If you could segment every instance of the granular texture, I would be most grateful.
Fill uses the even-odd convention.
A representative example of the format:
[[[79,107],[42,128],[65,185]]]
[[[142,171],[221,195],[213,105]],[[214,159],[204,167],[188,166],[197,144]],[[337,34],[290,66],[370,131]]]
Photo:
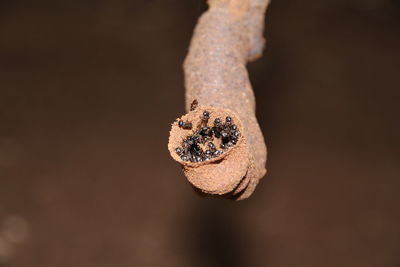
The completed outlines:
[[[260,56],[264,45],[262,34],[264,22],[264,15],[268,0],[210,0],[209,5],[209,10],[201,16],[195,29],[188,53],[184,63],[186,95],[186,109],[189,113],[179,119],[195,125],[200,120],[201,112],[213,110],[212,115],[222,118],[228,113],[240,126],[241,136],[238,143],[218,157],[211,160],[199,162],[184,161],[177,155],[175,150],[184,140],[193,129],[185,129],[178,126],[179,120],[173,124],[170,136],[169,149],[173,158],[183,165],[185,175],[191,183],[205,193],[221,195],[231,193],[238,196],[237,199],[243,199],[250,196],[260,180],[266,173],[266,166],[267,151],[263,136],[255,115],[255,99],[246,68],[246,63]],[[194,99],[197,107],[190,111]]]

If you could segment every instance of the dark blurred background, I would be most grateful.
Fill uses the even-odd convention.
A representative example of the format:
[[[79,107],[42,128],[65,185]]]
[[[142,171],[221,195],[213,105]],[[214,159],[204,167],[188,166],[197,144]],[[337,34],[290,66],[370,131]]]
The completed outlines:
[[[280,267],[303,266],[400,267],[400,127],[399,122],[400,76],[400,2],[387,0],[275,0],[270,4],[266,21],[267,48],[264,57],[248,66],[257,99],[257,114],[269,147],[268,174],[248,201],[238,202],[202,198],[196,195],[167,151],[167,141],[170,125],[184,110],[184,95],[182,65],[196,20],[206,8],[204,0],[155,0],[21,1],[1,0],[0,5],[0,266],[5,267],[178,266]]]

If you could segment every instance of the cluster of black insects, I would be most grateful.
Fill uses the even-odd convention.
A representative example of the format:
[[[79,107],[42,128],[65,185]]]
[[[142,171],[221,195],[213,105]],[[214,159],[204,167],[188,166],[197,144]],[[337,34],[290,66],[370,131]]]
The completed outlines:
[[[232,118],[228,116],[223,124],[220,118],[216,118],[213,123],[213,126],[207,126],[210,116],[209,111],[204,111],[202,115],[202,122],[198,128],[189,136],[183,140],[181,147],[176,148],[176,153],[180,156],[183,161],[198,162],[206,161],[219,156],[227,149],[233,146],[238,142],[240,135],[237,125],[234,124]],[[192,129],[192,123],[180,120],[177,125],[184,129]],[[213,142],[214,138],[221,139],[220,149],[219,151]],[[200,147],[200,143],[206,147],[205,151]]]

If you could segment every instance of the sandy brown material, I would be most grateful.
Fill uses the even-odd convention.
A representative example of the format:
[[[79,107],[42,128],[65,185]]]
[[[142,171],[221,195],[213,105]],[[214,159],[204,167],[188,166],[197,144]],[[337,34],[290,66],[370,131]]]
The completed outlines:
[[[239,194],[245,190],[243,189],[246,189],[250,181],[250,177],[249,177],[246,172],[246,175],[245,176],[242,180],[238,185],[233,191],[233,195],[235,195]]]
[[[209,0],[209,11],[202,15],[195,29],[187,57],[184,63],[186,94],[186,110],[189,111],[192,100],[197,99],[200,106],[220,107],[226,112],[236,114],[242,126],[243,144],[233,148],[237,153],[230,152],[223,156],[225,160],[204,163],[201,168],[184,163],[184,172],[190,182],[204,192],[212,194],[238,193],[243,191],[239,198],[243,199],[251,195],[259,181],[266,173],[266,164],[267,152],[265,142],[255,115],[255,99],[246,68],[247,62],[260,56],[264,45],[262,34],[264,22],[264,13],[269,1],[265,0]],[[170,141],[179,140],[184,134],[174,130],[174,124],[171,131]],[[179,162],[183,163],[170,149],[172,157]]]
[[[184,172],[189,181],[195,186],[200,189],[205,193],[222,195],[231,192],[241,181],[245,176],[249,167],[249,158],[246,147],[242,146],[233,149],[233,153],[231,153],[218,162],[208,164],[197,167],[185,167]]]

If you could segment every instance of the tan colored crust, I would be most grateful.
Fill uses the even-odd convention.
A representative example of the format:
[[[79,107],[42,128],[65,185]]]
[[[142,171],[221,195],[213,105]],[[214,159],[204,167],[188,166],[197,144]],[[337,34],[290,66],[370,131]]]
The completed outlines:
[[[243,200],[251,196],[255,190],[259,182],[259,179],[256,179],[254,176],[250,181],[244,192],[235,200]]]
[[[234,190],[246,174],[249,167],[249,158],[246,146],[238,146],[234,151],[225,157],[220,162],[216,162],[196,167],[185,167],[184,172],[190,183],[191,183],[205,193],[223,195],[221,194],[226,194]]]
[[[250,177],[249,177],[246,172],[246,174],[242,180],[238,185],[233,191],[233,195],[235,195],[239,194],[246,189],[250,181]]]

